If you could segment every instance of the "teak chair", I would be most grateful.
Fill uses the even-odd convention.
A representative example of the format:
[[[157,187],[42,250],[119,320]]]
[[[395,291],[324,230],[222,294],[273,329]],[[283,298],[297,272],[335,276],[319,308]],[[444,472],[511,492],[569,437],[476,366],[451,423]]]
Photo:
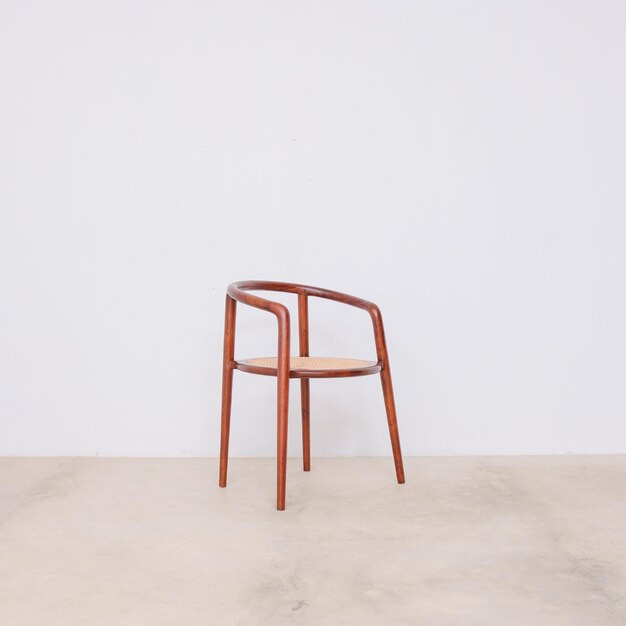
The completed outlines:
[[[233,375],[235,369],[250,373],[277,377],[278,396],[277,407],[277,510],[285,510],[287,446],[289,378],[301,378],[302,437],[303,441],[303,471],[310,471],[310,404],[309,379],[360,376],[380,373],[397,480],[401,484],[405,482],[390,369],[381,313],[374,303],[339,292],[300,284],[265,281],[243,281],[230,284],[227,289],[225,317],[219,486],[226,487]],[[377,362],[353,359],[309,357],[308,296],[324,298],[366,310],[372,319],[377,357]],[[235,335],[236,301],[273,313],[278,320],[278,356],[274,357],[239,360],[234,359]],[[288,308],[282,304],[247,293],[251,290],[272,291],[295,293],[298,297],[299,331],[299,357],[290,356],[290,317]]]

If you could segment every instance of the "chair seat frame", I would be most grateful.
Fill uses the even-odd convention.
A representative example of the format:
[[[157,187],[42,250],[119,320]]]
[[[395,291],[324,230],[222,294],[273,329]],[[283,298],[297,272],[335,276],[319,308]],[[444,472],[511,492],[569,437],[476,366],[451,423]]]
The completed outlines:
[[[369,301],[340,292],[307,285],[272,281],[241,281],[230,284],[227,289],[225,312],[220,454],[219,487],[226,487],[227,479],[233,376],[235,368],[246,373],[277,376],[277,510],[285,510],[287,453],[289,378],[300,378],[301,393],[303,459],[303,471],[310,471],[310,378],[331,378],[380,374],[397,480],[401,485],[405,480],[389,360],[381,312],[377,305]],[[283,304],[257,296],[248,291],[270,291],[297,294],[298,303],[299,356],[309,356],[308,297],[315,297],[327,299],[368,311],[372,321],[377,358],[377,362],[367,367],[340,369],[320,369],[312,370],[290,369],[290,310]],[[278,325],[278,355],[276,368],[259,367],[235,360],[236,302],[270,312],[276,316]]]
[[[321,368],[310,369],[290,366],[289,377],[302,379],[317,378],[330,378],[364,376],[379,373],[383,366],[377,362],[364,362],[365,365],[329,369]],[[233,367],[244,372],[268,376],[277,376],[278,368],[257,365],[246,360],[234,361]]]

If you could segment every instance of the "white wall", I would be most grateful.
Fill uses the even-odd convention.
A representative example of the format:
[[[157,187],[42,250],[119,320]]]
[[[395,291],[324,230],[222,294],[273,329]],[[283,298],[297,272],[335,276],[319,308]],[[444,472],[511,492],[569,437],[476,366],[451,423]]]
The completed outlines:
[[[405,454],[626,452],[625,208],[626,134],[626,7],[619,1],[554,2],[232,2],[5,2],[0,7],[0,453],[22,455],[217,455],[224,289],[231,280],[261,278],[305,282],[351,292],[380,303],[386,322]],[[390,453],[379,382],[374,378],[311,382],[314,455],[380,455]],[[274,380],[236,373],[232,437],[233,455],[273,455],[275,444]],[[368,315],[325,302],[311,304],[313,352],[365,358],[372,354]],[[238,356],[266,355],[274,352],[275,322],[268,314],[240,309]],[[298,384],[293,383],[290,454],[299,454]]]

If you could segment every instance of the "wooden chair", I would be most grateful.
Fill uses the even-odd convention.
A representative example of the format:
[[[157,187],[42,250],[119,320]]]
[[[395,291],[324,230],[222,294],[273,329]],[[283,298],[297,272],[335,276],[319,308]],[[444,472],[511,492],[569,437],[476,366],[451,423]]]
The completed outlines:
[[[309,379],[360,376],[380,373],[397,479],[398,483],[405,483],[390,369],[381,313],[376,304],[339,292],[300,284],[265,281],[243,281],[230,284],[227,289],[225,318],[219,486],[226,487],[233,375],[235,369],[250,373],[277,377],[278,389],[277,414],[277,510],[285,510],[289,378],[299,378],[301,387],[303,458],[304,471],[310,471],[310,407]],[[308,296],[324,298],[366,310],[372,319],[377,357],[377,362],[353,359],[309,357],[308,318]],[[236,301],[273,313],[278,320],[278,356],[274,357],[239,360],[234,359],[235,335]],[[299,331],[299,357],[290,356],[290,320],[289,311],[285,305],[247,293],[251,290],[286,292],[298,294]]]

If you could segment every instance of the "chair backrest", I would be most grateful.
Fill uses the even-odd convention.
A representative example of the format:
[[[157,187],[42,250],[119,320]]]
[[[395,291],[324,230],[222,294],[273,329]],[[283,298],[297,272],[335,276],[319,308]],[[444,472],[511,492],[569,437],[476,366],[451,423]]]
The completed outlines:
[[[379,361],[386,362],[388,358],[381,312],[377,305],[369,301],[337,291],[301,284],[272,281],[264,281],[252,280],[232,283],[227,287],[227,295],[234,300],[256,308],[269,311],[277,316],[279,324],[279,343],[289,344],[289,311],[285,305],[250,293],[248,291],[269,291],[293,293],[298,295],[299,340],[300,346],[300,354],[308,355],[308,296],[317,297],[331,300],[366,310],[370,315],[373,325],[376,350]]]
[[[378,309],[375,304],[366,300],[340,292],[314,286],[285,282],[252,280],[232,283],[228,286],[227,292],[233,299],[255,307],[270,310],[270,304],[280,304],[248,293],[246,291],[269,291],[293,293],[305,297],[310,296],[328,299],[366,310]]]

